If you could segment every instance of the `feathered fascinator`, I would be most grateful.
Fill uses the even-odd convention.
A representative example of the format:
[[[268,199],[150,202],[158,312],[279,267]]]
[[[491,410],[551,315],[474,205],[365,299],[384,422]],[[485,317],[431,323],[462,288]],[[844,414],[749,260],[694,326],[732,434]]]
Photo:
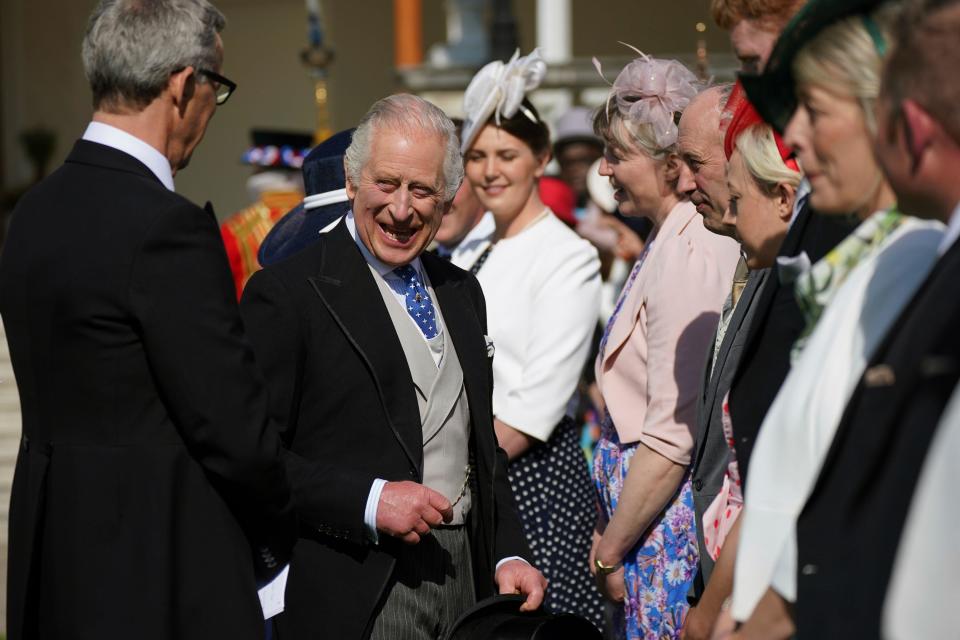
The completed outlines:
[[[539,50],[535,50],[527,56],[520,58],[518,49],[508,63],[496,61],[487,64],[473,77],[464,95],[464,123],[461,141],[461,152],[465,153],[492,114],[499,125],[501,119],[510,119],[520,110],[533,122],[537,122],[537,118],[521,104],[526,94],[539,86],[546,72],[546,64],[540,55]]]
[[[700,83],[694,74],[678,61],[653,58],[631,46],[621,43],[637,52],[640,56],[625,66],[613,83],[606,107],[608,116],[614,105],[624,118],[637,125],[649,124],[653,128],[655,142],[662,150],[676,143],[678,131],[673,114],[682,112],[700,90]],[[593,57],[594,66],[603,78],[600,62]]]

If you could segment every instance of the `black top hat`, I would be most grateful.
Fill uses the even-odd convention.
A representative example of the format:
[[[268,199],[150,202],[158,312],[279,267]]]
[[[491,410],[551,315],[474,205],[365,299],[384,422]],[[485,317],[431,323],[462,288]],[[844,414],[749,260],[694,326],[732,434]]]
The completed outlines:
[[[321,230],[346,213],[349,207],[345,190],[344,155],[351,142],[354,129],[348,129],[335,134],[313,149],[303,162],[303,173],[306,196],[303,202],[289,212],[276,223],[260,245],[257,257],[262,267],[272,264],[292,255],[312,244],[318,239]]]
[[[779,132],[783,133],[797,106],[795,79],[793,73],[793,63],[796,56],[803,47],[827,27],[847,17],[868,14],[884,3],[884,0],[810,0],[794,17],[784,29],[776,43],[764,71],[760,74],[740,74],[740,79],[749,99],[759,114]]]
[[[598,629],[585,619],[572,614],[551,614],[541,609],[531,612],[520,612],[519,609],[526,597],[518,595],[499,595],[485,599],[462,615],[452,627],[444,640],[602,640],[602,636]]]

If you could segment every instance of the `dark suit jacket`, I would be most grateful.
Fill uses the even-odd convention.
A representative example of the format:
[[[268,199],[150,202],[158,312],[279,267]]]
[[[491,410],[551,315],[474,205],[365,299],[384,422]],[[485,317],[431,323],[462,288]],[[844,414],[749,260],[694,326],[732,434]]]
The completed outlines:
[[[790,350],[805,326],[805,322],[797,304],[793,286],[781,286],[778,267],[774,266],[766,284],[756,303],[756,314],[746,336],[740,363],[730,388],[730,414],[735,435],[738,466],[742,481],[746,484],[750,458],[755,440],[767,412],[790,370]],[[779,256],[795,256],[806,251],[811,264],[815,264],[851,232],[859,222],[848,217],[820,215],[805,205],[798,214],[781,246]]]
[[[285,613],[278,618],[279,636],[284,639],[329,637],[347,640],[366,637],[385,597],[401,542],[382,534],[379,546],[370,545],[364,526],[364,507],[374,479],[422,481],[422,429],[414,385],[399,339],[365,259],[342,222],[309,248],[254,275],[247,285],[241,303],[243,316],[271,389],[271,411],[282,426],[301,527],[290,570]],[[472,425],[471,442],[476,478],[469,524],[477,597],[492,595],[495,560],[514,555],[529,557],[506,474],[506,457],[495,441],[491,408],[492,372],[485,345],[485,306],[480,286],[471,275],[430,254],[421,257],[462,366]]]
[[[263,623],[255,588],[253,554],[247,536],[260,542],[276,534],[293,539],[292,507],[279,438],[268,421],[266,394],[249,347],[245,343],[223,247],[213,215],[168,190],[135,158],[106,146],[80,140],[61,168],[22,198],[14,214],[0,269],[0,304],[21,399],[24,429],[11,498],[8,588],[8,638],[261,639]]]
[[[698,540],[700,547],[699,570],[693,586],[693,597],[699,598],[712,573],[714,562],[705,548],[702,520],[704,513],[719,493],[729,464],[730,452],[722,427],[722,405],[737,369],[745,340],[757,308],[756,303],[770,273],[770,268],[752,271],[731,318],[713,366],[713,341],[710,345],[697,408],[697,427],[696,442],[692,462],[692,485]]]
[[[846,409],[817,482],[798,522],[798,599],[796,611],[800,637],[879,638],[882,607],[904,523],[922,465],[942,413],[960,378],[960,297],[956,294],[960,277],[960,244],[955,243],[940,261],[905,310],[869,364]],[[943,509],[956,509],[956,504],[943,504]],[[944,549],[943,553],[956,553],[956,549]]]

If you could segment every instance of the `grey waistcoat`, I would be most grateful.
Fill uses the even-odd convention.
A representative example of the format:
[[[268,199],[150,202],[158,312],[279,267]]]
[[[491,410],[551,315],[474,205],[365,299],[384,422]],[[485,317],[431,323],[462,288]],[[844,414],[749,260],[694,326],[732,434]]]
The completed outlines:
[[[423,440],[423,484],[446,496],[451,502],[455,502],[464,489],[469,458],[470,417],[462,370],[452,341],[446,338],[448,334],[432,286],[429,290],[441,332],[436,339],[442,340],[442,354],[439,370],[423,336],[381,276],[371,266],[371,271],[383,298],[404,352],[414,384],[422,426]],[[454,508],[454,518],[450,524],[463,525],[470,509],[471,497],[468,485],[463,496]]]

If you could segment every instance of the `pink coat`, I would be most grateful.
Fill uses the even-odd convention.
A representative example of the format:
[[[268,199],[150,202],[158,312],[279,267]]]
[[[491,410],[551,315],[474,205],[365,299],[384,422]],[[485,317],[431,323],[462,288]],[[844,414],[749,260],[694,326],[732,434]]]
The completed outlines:
[[[622,443],[640,442],[678,464],[689,465],[695,436],[697,398],[707,358],[718,324],[720,310],[730,290],[740,249],[734,241],[708,231],[692,204],[684,201],[673,209],[653,239],[653,244],[610,332],[605,350],[597,362],[596,379]]]

